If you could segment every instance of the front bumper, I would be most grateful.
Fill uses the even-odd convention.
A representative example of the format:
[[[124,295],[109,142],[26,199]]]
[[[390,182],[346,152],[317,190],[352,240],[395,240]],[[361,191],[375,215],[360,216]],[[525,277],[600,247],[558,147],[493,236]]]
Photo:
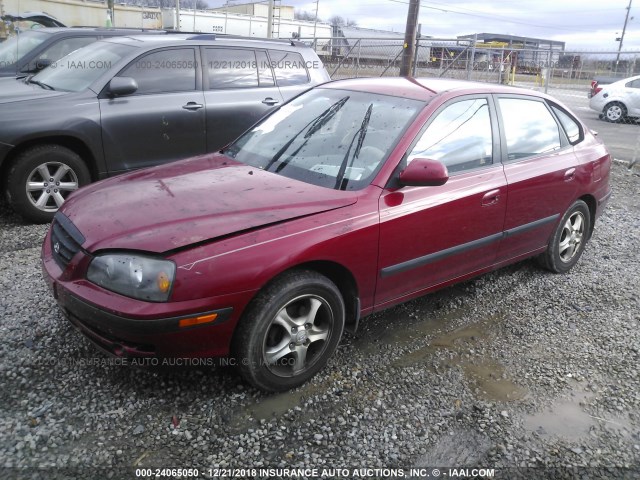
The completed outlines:
[[[63,314],[77,329],[103,350],[115,356],[136,357],[186,358],[221,357],[229,355],[231,339],[240,314],[253,295],[253,292],[245,292],[235,295],[227,295],[181,302],[151,303],[129,298],[106,290],[87,281],[81,272],[85,272],[91,257],[83,252],[77,253],[64,272],[53,258],[49,231],[42,246],[42,270],[46,281]],[[180,326],[180,320],[213,314],[217,317],[211,322],[193,326]]]

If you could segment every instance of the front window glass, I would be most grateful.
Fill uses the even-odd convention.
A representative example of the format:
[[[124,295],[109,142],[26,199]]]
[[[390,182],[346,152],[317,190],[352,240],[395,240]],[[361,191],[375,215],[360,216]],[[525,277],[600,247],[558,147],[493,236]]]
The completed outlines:
[[[493,163],[492,150],[492,131],[487,99],[470,99],[457,102],[446,107],[435,118],[425,131],[409,155],[407,160],[410,161],[417,157],[438,160],[447,166],[449,173],[473,169]]]
[[[149,94],[188,91],[196,90],[196,70],[195,51],[191,48],[184,49],[168,49],[153,52],[138,58],[120,73],[118,77],[133,77],[139,86],[135,94]]]
[[[27,54],[33,50],[46,40],[49,36],[49,34],[33,31],[29,31],[20,34],[5,41],[0,43],[0,68],[10,67]]]
[[[543,102],[532,100],[509,98],[500,98],[499,102],[506,139],[508,160],[515,160],[537,155],[553,152],[561,148],[560,131],[558,125],[552,115]]]
[[[346,190],[356,190],[368,185],[384,162],[401,136],[424,103],[416,100],[376,94],[343,90],[318,88],[296,98],[276,111],[246,133],[226,150],[226,154],[240,162],[281,175],[323,187]]]
[[[105,72],[136,48],[124,44],[105,42],[97,42],[75,51],[59,60],[33,77],[33,80],[57,90],[78,92],[87,88]]]

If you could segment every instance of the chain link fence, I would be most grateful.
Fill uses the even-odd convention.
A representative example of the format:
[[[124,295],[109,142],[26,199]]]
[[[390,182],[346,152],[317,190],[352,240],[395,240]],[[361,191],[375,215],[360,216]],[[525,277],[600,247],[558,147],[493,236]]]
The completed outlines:
[[[617,78],[626,78],[640,73],[640,51],[570,51],[555,49],[529,49],[504,46],[497,46],[471,40],[449,39],[419,39],[414,60],[414,77],[444,77],[492,83],[502,83],[547,90],[557,88],[587,91],[593,79],[600,78],[609,82]],[[332,79],[361,77],[398,76],[404,47],[403,39],[371,37],[356,38],[333,37],[301,39],[314,48],[323,60]]]

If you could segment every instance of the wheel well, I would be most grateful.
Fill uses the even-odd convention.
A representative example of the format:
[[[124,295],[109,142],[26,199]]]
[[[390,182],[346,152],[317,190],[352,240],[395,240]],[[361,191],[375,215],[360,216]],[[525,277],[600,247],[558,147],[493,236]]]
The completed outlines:
[[[330,279],[338,288],[342,294],[345,305],[345,310],[346,316],[345,323],[349,325],[358,321],[360,313],[360,304],[357,283],[352,273],[345,267],[337,263],[329,261],[313,261],[298,265],[291,269],[301,269],[312,270]]]
[[[0,169],[0,175],[3,184],[11,164],[16,157],[26,150],[32,147],[41,145],[54,144],[60,145],[73,151],[80,156],[85,163],[90,173],[92,181],[96,181],[98,177],[97,168],[95,158],[88,147],[81,141],[74,137],[60,136],[55,137],[47,137],[30,140],[21,144],[13,149],[3,163]]]
[[[596,199],[592,195],[586,194],[578,199],[584,201],[587,205],[589,209],[590,215],[590,231],[588,232],[589,238],[590,238],[595,226],[595,218],[597,206]]]
[[[626,113],[628,110],[625,104],[621,101],[617,100],[613,100],[606,103],[604,109],[606,110],[610,105],[614,105],[615,104],[619,105],[623,108]]]

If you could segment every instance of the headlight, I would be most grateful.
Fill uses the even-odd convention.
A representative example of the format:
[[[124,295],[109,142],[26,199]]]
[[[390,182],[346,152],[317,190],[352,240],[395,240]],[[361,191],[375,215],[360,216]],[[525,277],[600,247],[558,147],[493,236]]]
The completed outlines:
[[[104,288],[126,296],[143,300],[157,302],[166,302],[169,298],[175,275],[175,264],[171,261],[147,257],[134,254],[107,254],[97,256],[93,259],[89,267],[87,275],[88,280]]]

